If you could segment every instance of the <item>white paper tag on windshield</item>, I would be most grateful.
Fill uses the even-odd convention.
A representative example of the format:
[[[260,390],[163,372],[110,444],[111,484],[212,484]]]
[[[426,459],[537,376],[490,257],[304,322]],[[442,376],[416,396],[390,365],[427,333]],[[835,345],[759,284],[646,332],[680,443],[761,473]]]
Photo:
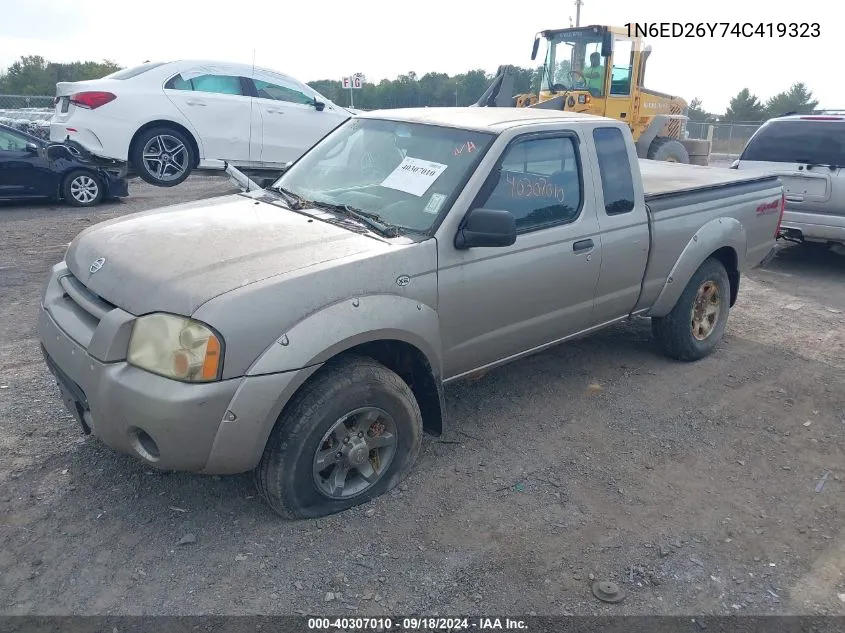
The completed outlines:
[[[430,198],[423,210],[425,213],[430,214],[436,215],[437,214],[446,198],[446,195],[438,193],[433,193]]]
[[[439,176],[446,169],[447,165],[415,158],[408,156],[383,180],[381,186],[405,192],[420,197],[424,194]]]

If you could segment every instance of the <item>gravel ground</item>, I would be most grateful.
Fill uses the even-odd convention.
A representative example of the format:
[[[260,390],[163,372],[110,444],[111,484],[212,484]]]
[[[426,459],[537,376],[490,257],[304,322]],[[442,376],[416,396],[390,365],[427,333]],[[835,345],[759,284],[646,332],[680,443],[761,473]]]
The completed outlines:
[[[220,179],[193,178],[177,188],[159,190],[133,180],[129,199],[87,211],[52,205],[0,207],[0,563],[0,611],[7,614],[394,614],[398,613],[679,614],[845,614],[845,461],[842,454],[845,422],[845,257],[798,247],[785,248],[771,264],[745,278],[722,345],[712,356],[695,364],[672,363],[654,349],[647,320],[635,320],[510,365],[446,390],[450,428],[442,438],[427,438],[420,464],[400,489],[368,505],[328,519],[283,523],[257,499],[248,476],[214,477],[155,472],[81,434],[65,409],[39,354],[33,327],[42,283],[74,234],[91,223],[152,207],[226,193],[231,185]],[[590,578],[613,580],[627,592],[624,602],[599,603],[590,592]]]

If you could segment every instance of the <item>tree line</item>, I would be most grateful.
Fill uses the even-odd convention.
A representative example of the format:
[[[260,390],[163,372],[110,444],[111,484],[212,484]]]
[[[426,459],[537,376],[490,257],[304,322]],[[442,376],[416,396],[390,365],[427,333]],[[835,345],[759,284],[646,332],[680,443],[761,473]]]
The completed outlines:
[[[0,94],[13,95],[51,96],[55,94],[55,85],[59,82],[69,82],[96,79],[121,69],[120,65],[108,60],[97,62],[92,61],[65,63],[50,62],[39,56],[23,56],[15,62],[5,71],[0,73]]]
[[[365,110],[408,107],[467,106],[475,103],[493,80],[494,76],[481,68],[450,76],[446,73],[430,72],[419,76],[412,70],[393,79],[383,79],[377,83],[364,81],[362,88],[352,91],[344,89],[340,80],[324,79],[309,82],[310,86],[338,104],[349,105],[352,98],[355,107]],[[54,95],[56,82],[95,79],[120,69],[120,65],[108,60],[65,63],[50,62],[39,56],[23,56],[4,72],[0,72],[0,94],[13,95]],[[724,113],[709,112],[703,108],[701,99],[693,98],[689,103],[688,115],[692,121],[736,121],[757,122],[788,112],[807,113],[816,108],[818,102],[804,83],[796,82],[790,88],[763,101],[746,88],[733,97]],[[514,92],[519,93],[538,91],[543,73],[543,66],[533,68],[515,68]]]

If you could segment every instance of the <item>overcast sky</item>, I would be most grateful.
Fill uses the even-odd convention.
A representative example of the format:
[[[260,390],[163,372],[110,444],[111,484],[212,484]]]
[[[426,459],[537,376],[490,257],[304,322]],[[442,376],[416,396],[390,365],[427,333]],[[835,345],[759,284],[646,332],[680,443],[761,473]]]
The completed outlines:
[[[360,72],[376,81],[413,70],[419,75],[432,70],[454,74],[478,67],[493,73],[500,64],[531,66],[530,51],[535,31],[566,27],[575,16],[574,0],[413,0],[409,2],[381,0],[342,1],[338,0],[249,0],[245,2],[180,0],[75,0],[69,3],[52,0],[4,0],[0,25],[0,68],[5,68],[22,55],[39,54],[52,61],[98,60],[107,58],[128,66],[147,60],[198,58],[251,62],[254,52],[256,64],[286,72],[306,82]],[[646,86],[690,99],[699,96],[707,110],[723,112],[730,97],[746,86],[763,101],[796,81],[804,81],[820,101],[820,107],[845,108],[845,91],[833,72],[843,49],[837,47],[837,2],[830,0],[801,3],[783,0],[709,0],[690,4],[677,0],[583,0],[580,25],[639,22],[726,23],[820,23],[820,38],[722,36],[699,38],[647,38],[653,49],[646,76]]]

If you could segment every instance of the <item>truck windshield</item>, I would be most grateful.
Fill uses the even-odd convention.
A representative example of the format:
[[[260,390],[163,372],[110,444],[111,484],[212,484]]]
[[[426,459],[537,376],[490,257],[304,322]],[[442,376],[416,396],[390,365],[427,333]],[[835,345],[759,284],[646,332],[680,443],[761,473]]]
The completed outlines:
[[[544,64],[544,79],[542,83],[543,89],[553,91],[588,90],[595,96],[604,96],[604,81],[607,58],[601,56],[602,41],[601,34],[574,35],[570,33],[563,33],[547,37],[547,52]]]
[[[441,213],[445,213],[493,139],[493,134],[422,124],[363,118],[353,118],[343,124],[319,143],[281,176],[272,188],[282,188],[304,200],[319,204],[347,206],[378,218],[383,223],[414,232],[426,233]]]

